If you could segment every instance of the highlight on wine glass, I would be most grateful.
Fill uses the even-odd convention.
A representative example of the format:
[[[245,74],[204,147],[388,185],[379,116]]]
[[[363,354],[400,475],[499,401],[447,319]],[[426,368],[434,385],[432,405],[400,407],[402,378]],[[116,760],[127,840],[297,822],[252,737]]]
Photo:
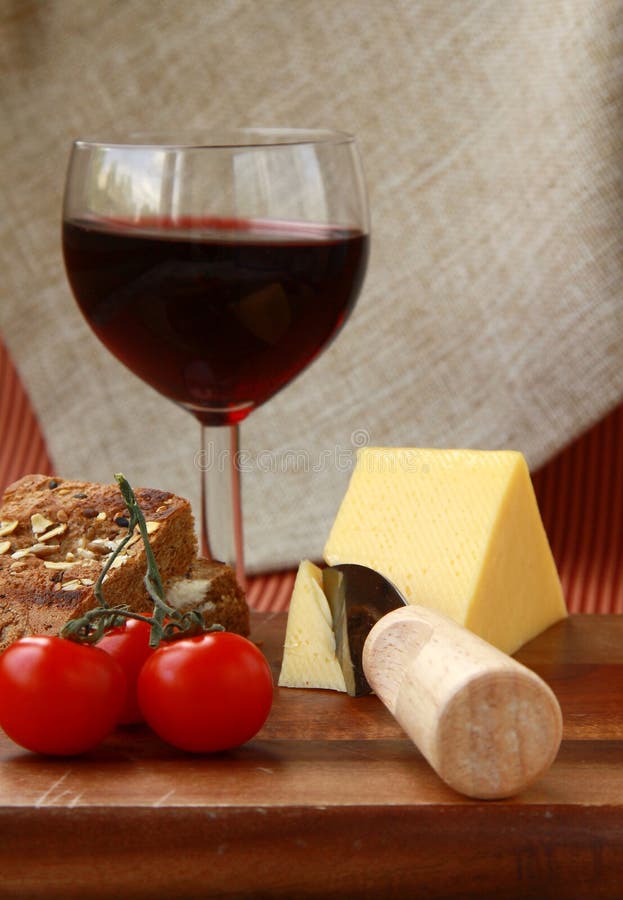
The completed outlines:
[[[179,135],[132,135],[117,141],[78,140],[73,143],[67,175],[63,211],[63,251],[68,278],[78,305],[95,334],[124,365],[167,398],[187,409],[201,423],[201,449],[228,464],[202,466],[201,542],[203,555],[232,564],[244,584],[244,554],[239,471],[236,466],[239,422],[286,385],[323,351],[343,326],[356,301],[365,275],[368,255],[369,221],[361,166],[354,136],[326,130],[272,129],[240,129],[217,134]]]

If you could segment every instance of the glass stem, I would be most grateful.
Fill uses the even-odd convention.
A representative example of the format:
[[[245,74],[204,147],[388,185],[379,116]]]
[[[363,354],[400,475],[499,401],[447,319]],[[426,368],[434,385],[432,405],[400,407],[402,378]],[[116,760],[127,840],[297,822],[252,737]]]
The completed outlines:
[[[229,564],[236,572],[237,579],[242,587],[246,587],[244,556],[239,453],[239,425],[234,424],[227,426],[202,426],[200,463],[201,477],[201,552],[203,556]]]

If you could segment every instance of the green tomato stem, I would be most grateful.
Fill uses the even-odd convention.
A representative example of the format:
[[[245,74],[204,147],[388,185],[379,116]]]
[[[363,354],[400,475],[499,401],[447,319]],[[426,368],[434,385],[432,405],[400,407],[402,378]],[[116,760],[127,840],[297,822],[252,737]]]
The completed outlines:
[[[71,620],[62,629],[61,636],[82,643],[96,643],[107,630],[120,624],[131,617],[151,624],[149,645],[154,648],[163,641],[215,631],[224,630],[219,624],[206,628],[201,612],[194,610],[182,613],[166,603],[162,580],[148,534],[145,518],[132,489],[124,475],[119,473],[115,477],[129,512],[128,533],[108,558],[94,586],[94,593],[99,606],[88,611],[80,618]],[[110,607],[104,597],[103,586],[107,574],[116,559],[133,536],[136,527],[138,527],[143,541],[147,563],[144,585],[154,605],[153,614],[149,616],[134,612],[124,606]]]

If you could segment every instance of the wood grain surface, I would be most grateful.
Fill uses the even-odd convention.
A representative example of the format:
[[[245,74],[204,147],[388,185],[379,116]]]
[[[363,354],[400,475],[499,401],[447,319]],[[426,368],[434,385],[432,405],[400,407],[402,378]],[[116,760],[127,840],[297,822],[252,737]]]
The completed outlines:
[[[276,688],[272,713],[258,738],[235,751],[206,757],[186,755],[167,746],[142,727],[118,731],[93,753],[77,759],[45,759],[27,753],[0,735],[0,897],[58,898],[307,897],[620,897],[623,866],[623,616],[572,616],[524,647],[517,657],[547,680],[561,703],[564,721],[563,745],[549,773],[518,797],[501,801],[472,801],[444,786],[375,696],[352,698],[331,692]],[[278,673],[285,623],[284,613],[254,615],[253,634]]]

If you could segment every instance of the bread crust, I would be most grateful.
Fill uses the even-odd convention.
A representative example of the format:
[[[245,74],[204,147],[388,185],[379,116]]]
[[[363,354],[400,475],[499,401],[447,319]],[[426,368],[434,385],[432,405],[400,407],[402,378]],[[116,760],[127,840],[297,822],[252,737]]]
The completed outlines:
[[[238,584],[233,570],[227,565],[221,562],[200,558],[193,562],[189,572],[184,577],[172,577],[166,584],[166,598],[168,603],[182,612],[194,609],[201,611],[206,625],[219,624],[226,630],[248,637],[250,629],[249,609],[242,589]]]

